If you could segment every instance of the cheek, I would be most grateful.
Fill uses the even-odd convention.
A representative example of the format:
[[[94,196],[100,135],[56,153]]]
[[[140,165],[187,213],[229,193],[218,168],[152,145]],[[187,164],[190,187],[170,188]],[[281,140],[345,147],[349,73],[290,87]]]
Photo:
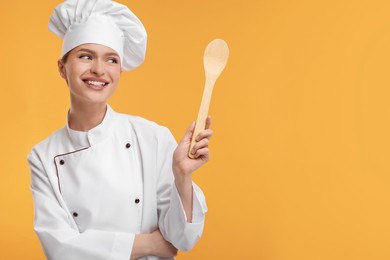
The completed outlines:
[[[69,79],[76,74],[77,74],[78,69],[77,66],[74,66],[76,65],[70,62],[66,65],[68,66],[65,66],[67,78]]]
[[[121,71],[120,68],[114,68],[116,69],[112,69],[110,72],[110,74],[112,78],[112,80],[117,82],[118,81],[119,81],[121,75]]]
[[[65,68],[66,70],[66,80],[68,84],[69,87],[75,86],[75,84],[77,84],[78,79],[82,73],[85,69],[80,65],[76,63],[72,63],[70,61]]]

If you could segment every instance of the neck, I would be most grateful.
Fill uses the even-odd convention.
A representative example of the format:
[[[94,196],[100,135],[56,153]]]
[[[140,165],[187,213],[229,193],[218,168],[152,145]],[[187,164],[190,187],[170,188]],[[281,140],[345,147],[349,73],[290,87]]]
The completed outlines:
[[[71,129],[78,131],[88,131],[97,126],[103,121],[106,111],[107,107],[107,103],[77,103],[71,101],[71,107],[69,111],[68,120],[68,124]]]

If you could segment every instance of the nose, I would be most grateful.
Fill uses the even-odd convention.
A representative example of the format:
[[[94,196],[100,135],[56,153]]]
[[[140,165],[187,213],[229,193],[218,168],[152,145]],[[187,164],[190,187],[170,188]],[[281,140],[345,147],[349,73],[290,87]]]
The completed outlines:
[[[91,73],[92,73],[98,76],[104,75],[104,66],[103,62],[97,59],[96,59],[92,62],[91,67]]]

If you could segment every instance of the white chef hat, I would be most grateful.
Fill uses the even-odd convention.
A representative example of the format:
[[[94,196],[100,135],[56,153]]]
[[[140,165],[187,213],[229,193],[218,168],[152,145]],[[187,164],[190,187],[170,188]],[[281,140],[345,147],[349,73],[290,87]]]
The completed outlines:
[[[121,59],[122,69],[127,70],[133,69],[140,65],[144,60],[146,48],[146,39],[147,37],[145,29],[140,20],[125,6],[110,0],[67,0],[57,6],[50,18],[49,26],[49,30],[63,39],[62,53],[61,57],[74,48],[82,44],[91,43],[101,44],[111,48],[117,52]]]

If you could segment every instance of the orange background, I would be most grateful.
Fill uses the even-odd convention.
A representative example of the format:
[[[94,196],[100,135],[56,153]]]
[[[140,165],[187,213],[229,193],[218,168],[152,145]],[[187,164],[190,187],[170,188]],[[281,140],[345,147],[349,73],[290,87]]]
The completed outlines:
[[[146,63],[134,71],[123,74],[119,88],[109,104],[118,111],[142,116],[169,127],[178,140],[191,121],[196,119],[204,82],[202,59],[204,47],[214,38],[224,38],[230,46],[230,60],[214,90],[210,113],[213,117],[212,160],[193,177],[203,189],[207,198],[209,209],[203,238],[192,251],[179,254],[178,259],[343,260],[390,259],[390,17],[390,2],[386,0],[329,0],[325,1],[299,0],[260,0],[140,1],[122,0],[140,17],[148,31],[149,41]],[[2,259],[45,259],[33,230],[33,207],[26,156],[32,146],[63,125],[69,104],[67,87],[57,72],[56,61],[59,56],[61,41],[47,29],[50,14],[59,1],[35,1],[22,0],[0,2],[1,60],[0,64],[2,101],[0,105],[1,128],[0,199],[0,250]]]

